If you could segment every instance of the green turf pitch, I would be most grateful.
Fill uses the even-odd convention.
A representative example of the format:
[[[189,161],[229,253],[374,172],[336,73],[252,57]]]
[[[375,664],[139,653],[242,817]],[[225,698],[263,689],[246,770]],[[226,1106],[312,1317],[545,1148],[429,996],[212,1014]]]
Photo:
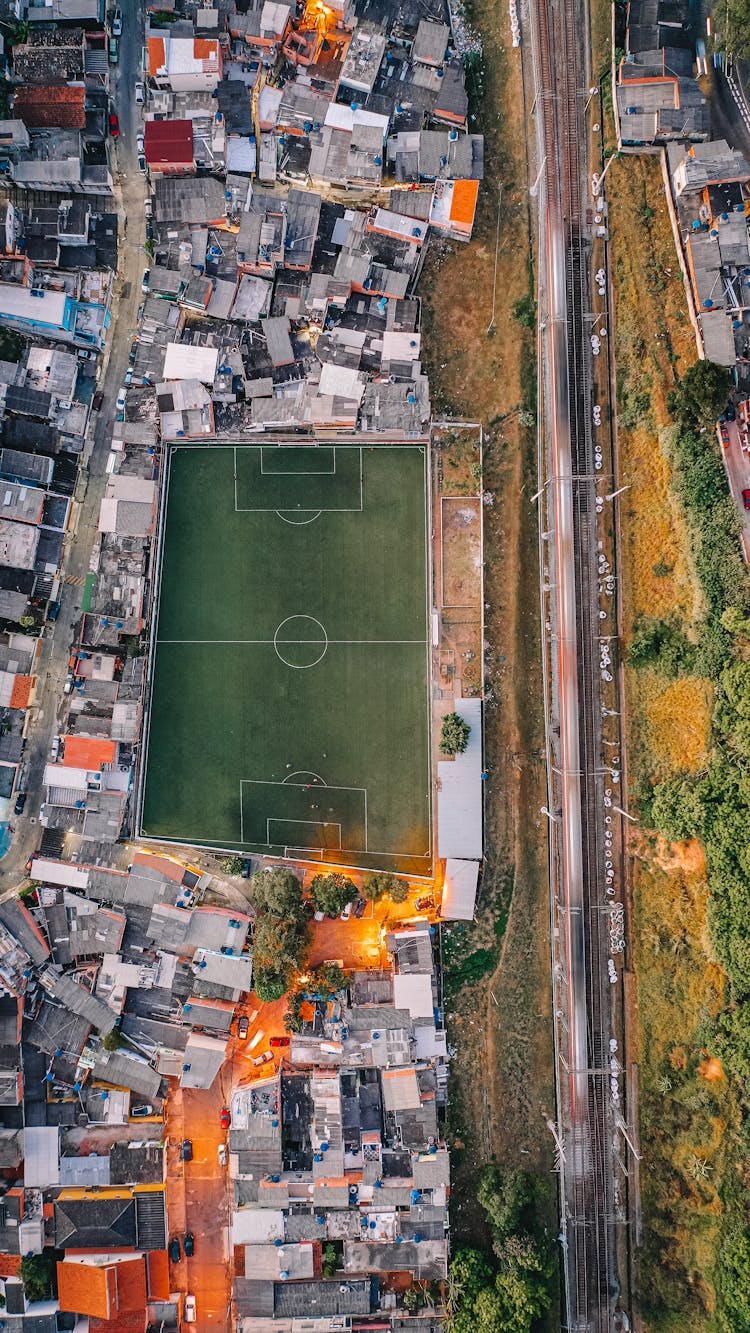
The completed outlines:
[[[426,455],[419,446],[293,448],[240,445],[172,448],[170,457],[141,822],[143,836],[252,851],[304,851],[329,860],[425,873],[431,866],[427,516]]]

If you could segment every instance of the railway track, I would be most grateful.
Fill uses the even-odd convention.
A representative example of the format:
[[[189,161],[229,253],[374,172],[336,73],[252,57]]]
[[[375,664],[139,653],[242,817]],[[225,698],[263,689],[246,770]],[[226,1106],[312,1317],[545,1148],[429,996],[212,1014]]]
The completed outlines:
[[[556,659],[553,665],[553,717],[556,710],[555,773],[550,780],[553,807],[561,811],[554,871],[557,884],[555,930],[559,940],[560,981],[555,1002],[559,1007],[557,1067],[558,1110],[563,1142],[562,1189],[566,1322],[569,1333],[608,1333],[620,1326],[615,1313],[618,1294],[612,1149],[613,1123],[609,1073],[611,1014],[608,926],[601,904],[605,857],[599,637],[598,512],[592,419],[593,408],[590,334],[592,237],[587,213],[588,175],[584,105],[582,35],[586,30],[584,0],[534,0],[535,57],[541,148],[545,155],[547,290],[547,353],[551,447],[547,465],[547,525],[554,534]]]

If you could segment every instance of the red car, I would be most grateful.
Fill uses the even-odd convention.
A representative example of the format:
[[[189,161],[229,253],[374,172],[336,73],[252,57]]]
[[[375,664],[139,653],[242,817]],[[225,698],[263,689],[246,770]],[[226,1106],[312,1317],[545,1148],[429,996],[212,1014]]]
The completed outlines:
[[[720,423],[720,430],[723,447],[728,449],[730,441],[728,429],[724,423]]]
[[[742,497],[745,509],[750,511],[750,489],[744,489],[742,492]]]
[[[288,1047],[290,1044],[290,1036],[275,1036],[270,1038],[269,1045],[273,1048]]]
[[[230,1127],[231,1119],[230,1112],[227,1107],[222,1107],[220,1114],[220,1121],[222,1129],[227,1129]]]
[[[119,119],[115,112],[110,112],[109,117],[109,128],[111,136],[115,138],[119,137],[120,133]]]

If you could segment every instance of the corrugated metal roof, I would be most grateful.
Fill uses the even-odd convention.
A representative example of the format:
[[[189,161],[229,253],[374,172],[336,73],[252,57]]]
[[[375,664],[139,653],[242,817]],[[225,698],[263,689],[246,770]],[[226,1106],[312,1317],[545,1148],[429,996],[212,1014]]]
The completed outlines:
[[[466,751],[449,760],[443,760],[438,763],[438,855],[442,858],[481,860],[483,855],[482,737],[482,707],[480,699],[455,699],[454,710],[471,728]]]

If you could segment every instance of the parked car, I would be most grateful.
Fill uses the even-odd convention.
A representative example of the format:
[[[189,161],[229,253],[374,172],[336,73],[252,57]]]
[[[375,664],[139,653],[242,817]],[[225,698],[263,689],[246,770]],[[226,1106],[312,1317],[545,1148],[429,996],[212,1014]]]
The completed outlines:
[[[116,419],[121,422],[124,418],[124,412],[126,400],[126,386],[123,386],[118,394],[116,402]]]
[[[729,433],[726,424],[722,423],[720,425],[720,433],[723,447],[728,449],[730,441]]]
[[[325,913],[319,910],[315,910],[313,919],[317,922],[322,922],[325,918]]]
[[[144,100],[144,84],[141,80],[136,81],[134,86],[135,100],[136,104],[143,104]]]
[[[247,1037],[248,1034],[249,1024],[247,1016],[243,1014],[239,1018],[238,1023],[237,1034],[239,1039],[244,1041]]]
[[[122,11],[117,7],[112,25],[112,35],[118,38],[122,35]]]
[[[131,1118],[141,1118],[153,1115],[154,1113],[154,1107],[150,1104],[141,1104],[131,1107],[130,1114]]]
[[[269,1045],[273,1048],[288,1047],[290,1044],[290,1036],[275,1036],[270,1039]]]
[[[355,918],[361,919],[367,907],[367,899],[362,896],[359,896],[354,903],[353,911]]]
[[[136,144],[137,152],[140,154],[144,153],[145,149],[144,140],[144,136],[143,132],[138,132],[136,136]]]
[[[184,1234],[183,1242],[184,1252],[187,1257],[192,1257],[194,1253],[194,1237],[192,1232],[188,1232]]]
[[[57,760],[60,748],[61,740],[60,736],[56,735],[52,741],[50,752],[50,759],[53,764]]]
[[[197,1321],[196,1300],[194,1295],[186,1293],[184,1307],[183,1315],[185,1323],[193,1323]]]
[[[92,401],[92,410],[97,412],[101,410],[104,396],[102,391],[97,391],[94,395]]]
[[[351,902],[347,903],[341,912],[340,915],[341,920],[348,921],[351,915],[353,906],[353,902],[349,901]]]
[[[192,1141],[186,1138],[181,1141],[180,1156],[180,1160],[188,1162],[193,1160],[193,1148]]]
[[[728,421],[734,421],[736,417],[736,410],[734,405],[731,401],[727,403],[725,410],[725,415]]]
[[[146,219],[152,219],[153,207],[151,199],[149,195],[144,202],[144,215]]]
[[[227,1107],[222,1107],[220,1114],[220,1123],[222,1129],[227,1129],[230,1127],[231,1119],[230,1112]]]
[[[146,268],[143,273],[142,278],[142,292],[148,293],[150,288],[150,268]]]
[[[146,239],[150,241],[154,239],[155,232],[152,220],[149,217],[146,221]]]
[[[110,65],[114,65],[118,63],[119,57],[119,46],[117,38],[111,36],[108,43],[108,61]]]
[[[170,1242],[169,1251],[169,1255],[172,1262],[175,1263],[179,1262],[181,1257],[181,1251],[179,1238],[177,1236],[173,1236]]]
[[[27,792],[18,792],[14,806],[14,815],[21,815],[25,807],[27,796]]]
[[[110,134],[114,139],[120,136],[120,130],[119,119],[117,113],[112,110],[109,114],[109,128]]]
[[[147,170],[146,160],[144,155],[141,152],[138,156],[138,166],[140,171],[145,174]]]
[[[743,503],[746,510],[750,510],[750,489],[743,489],[742,494]]]
[[[269,1050],[257,1056],[253,1057],[252,1064],[255,1066],[260,1066],[265,1064],[268,1062],[273,1060],[273,1052]]]
[[[428,895],[416,899],[415,904],[416,911],[431,911],[435,909],[435,902],[433,897]]]
[[[218,1146],[218,1163],[220,1167],[225,1167],[227,1162],[227,1149],[226,1144],[220,1143]]]
[[[250,877],[252,868],[252,860],[248,858],[244,860],[241,872],[241,877],[246,879]]]
[[[47,619],[52,622],[54,622],[58,619],[61,608],[61,601],[52,601],[48,602],[47,611]]]

